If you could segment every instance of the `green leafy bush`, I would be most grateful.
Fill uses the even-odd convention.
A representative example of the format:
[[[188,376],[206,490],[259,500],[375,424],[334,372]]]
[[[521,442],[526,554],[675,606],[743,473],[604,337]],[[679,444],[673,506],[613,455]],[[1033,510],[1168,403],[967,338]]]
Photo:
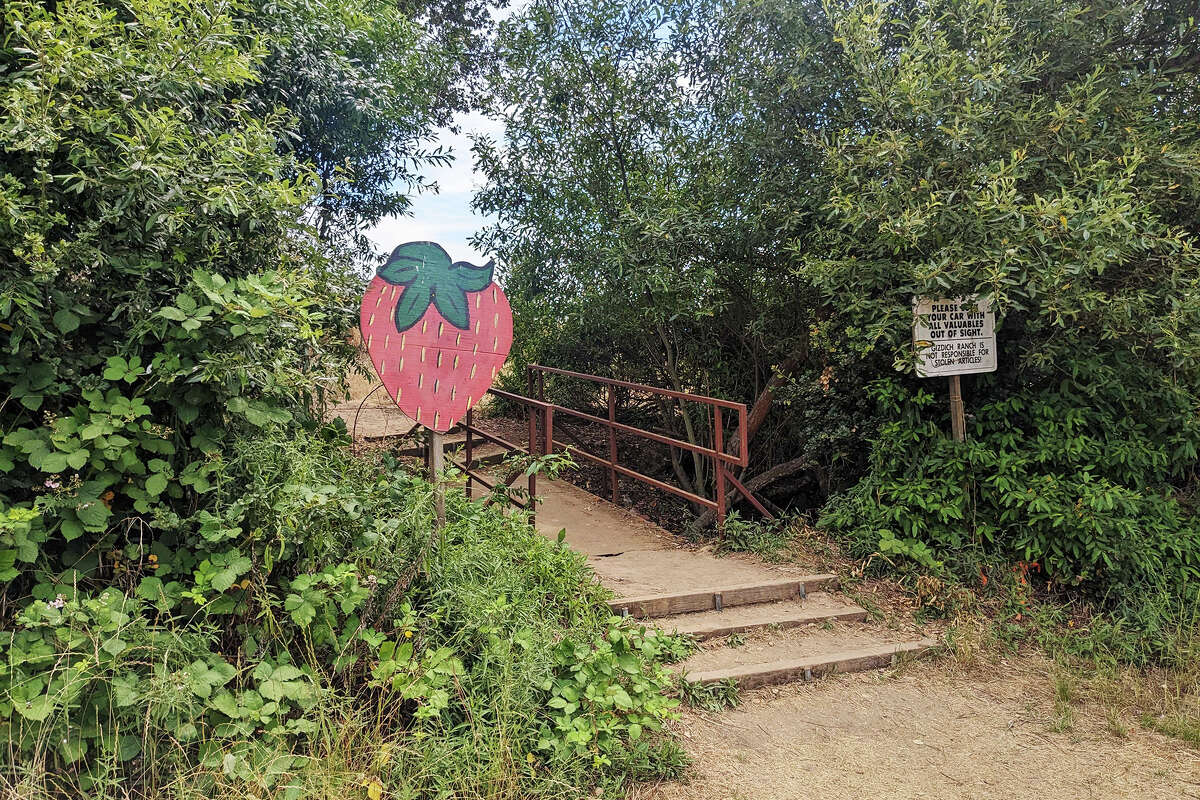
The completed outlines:
[[[627,779],[677,771],[685,759],[658,730],[672,714],[674,681],[662,665],[683,655],[682,643],[612,618],[582,556],[539,535],[524,520],[450,492],[447,527],[431,546],[432,489],[390,463],[357,459],[339,436],[325,433],[239,440],[216,479],[218,487],[240,486],[180,526],[217,539],[239,529],[240,549],[217,545],[187,573],[150,553],[124,573],[124,584],[89,593],[86,583],[56,582],[46,588],[58,594],[26,605],[13,628],[0,632],[11,658],[0,673],[0,729],[11,752],[21,753],[22,770],[8,776],[29,795],[48,790],[47,778],[100,795],[118,784],[151,794],[171,783],[191,797],[257,790],[296,796],[342,791],[368,773],[400,792],[452,791],[461,796],[480,796],[499,781],[530,793],[556,794],[563,785],[620,787]]]
[[[7,4],[0,76],[0,575],[4,613],[0,626],[0,791],[23,797],[341,797],[367,779],[384,781],[403,796],[491,796],[503,784],[515,795],[576,793],[598,781],[617,786],[639,765],[625,757],[593,774],[530,764],[543,725],[554,717],[544,683],[556,674],[552,654],[561,641],[591,643],[610,632],[607,608],[582,558],[541,538],[525,521],[450,493],[447,529],[431,543],[432,488],[392,462],[355,458],[343,427],[322,424],[326,400],[339,394],[355,354],[348,341],[360,279],[327,255],[333,247],[307,224],[334,181],[296,153],[329,153],[329,141],[298,141],[295,118],[263,106],[273,89],[254,82],[313,43],[262,39],[240,7],[164,0]],[[389,80],[419,68],[412,29],[391,8],[313,3],[303,10],[352,40],[360,56],[391,33],[403,33],[381,57]],[[369,167],[373,187],[322,217],[337,221],[396,208],[397,198],[380,185],[403,157],[392,152]],[[376,95],[358,142],[407,141],[427,130]],[[639,653],[644,686],[625,711],[649,729],[669,713],[652,652]],[[308,121],[347,99],[325,84],[303,102]],[[628,725],[591,748],[604,757],[633,739]],[[361,60],[349,54],[337,63],[339,74],[353,74]],[[370,116],[383,113],[387,130],[371,130]]]
[[[1042,573],[1056,584],[1085,587],[1098,596],[1138,593],[1154,585],[1183,594],[1200,579],[1200,525],[1173,486],[1172,448],[1138,433],[1147,417],[1129,408],[1119,411],[1075,403],[1070,414],[1062,414],[1064,399],[1042,396],[1032,405],[1017,397],[983,406],[976,412],[969,441],[958,444],[945,435],[935,399],[927,392],[908,394],[891,380],[875,385],[875,394],[895,421],[882,426],[872,452],[872,471],[861,483],[827,507],[822,524],[853,539],[861,555],[904,556],[930,569],[948,568],[962,576],[973,576],[980,563],[996,556],[1038,564]]]

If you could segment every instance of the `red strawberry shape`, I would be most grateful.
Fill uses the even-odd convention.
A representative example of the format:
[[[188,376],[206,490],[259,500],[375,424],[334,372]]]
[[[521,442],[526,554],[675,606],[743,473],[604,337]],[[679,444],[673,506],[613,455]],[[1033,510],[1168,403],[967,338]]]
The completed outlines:
[[[435,431],[446,432],[483,397],[505,360],[512,344],[512,322],[510,306],[503,290],[493,282],[494,265],[490,262],[481,268],[462,261],[453,263],[444,249],[434,242],[411,242],[397,247],[368,286],[361,305],[360,328],[371,359],[384,386],[398,407],[409,417]]]

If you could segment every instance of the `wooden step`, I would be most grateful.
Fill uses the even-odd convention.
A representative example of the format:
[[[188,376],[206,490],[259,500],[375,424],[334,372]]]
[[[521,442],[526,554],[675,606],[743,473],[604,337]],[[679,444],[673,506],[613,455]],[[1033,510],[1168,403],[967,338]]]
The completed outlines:
[[[915,641],[881,642],[838,649],[818,649],[804,654],[794,653],[778,658],[719,666],[706,670],[689,671],[684,667],[687,680],[694,683],[707,684],[733,680],[742,689],[751,689],[770,685],[809,680],[828,674],[858,672],[890,666],[900,657],[915,657],[939,645],[935,639],[920,639]]]
[[[836,586],[837,576],[830,574],[818,574],[777,580],[733,585],[721,585],[672,593],[613,599],[608,604],[615,614],[640,618],[655,618],[743,605],[793,599],[818,590]]]
[[[860,622],[866,619],[867,611],[859,606],[848,603],[823,592],[815,592],[802,599],[734,606],[721,611],[711,610],[665,617],[654,623],[664,631],[692,635],[701,640],[766,629],[779,630],[826,622]]]

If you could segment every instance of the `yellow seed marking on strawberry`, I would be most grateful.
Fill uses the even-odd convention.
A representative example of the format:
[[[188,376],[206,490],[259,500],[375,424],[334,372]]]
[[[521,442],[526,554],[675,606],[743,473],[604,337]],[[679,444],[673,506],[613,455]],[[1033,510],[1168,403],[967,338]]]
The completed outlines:
[[[471,368],[470,376],[468,377],[473,378],[475,375],[477,365],[473,364]]]
[[[435,412],[434,425],[435,428],[440,426],[439,425],[440,412]]]
[[[456,353],[453,360],[452,367],[455,369],[457,369],[459,362],[459,357]]]
[[[375,305],[375,309],[377,310],[383,299],[384,294],[382,291],[377,294],[377,297]]]
[[[457,334],[456,336],[455,345],[457,347],[461,345],[461,334]]]
[[[369,319],[368,326],[369,327],[374,325],[375,318],[375,314],[373,313],[372,313]]]
[[[473,398],[470,396],[468,396],[467,403],[468,408],[472,406],[473,402]]]
[[[422,322],[422,326],[421,330],[424,334],[427,330],[427,324],[428,320],[423,318]]]
[[[439,339],[442,335],[444,330],[444,322],[439,322],[438,329],[438,333]]]
[[[389,348],[390,346],[390,334],[386,334],[388,335],[385,335],[385,350]]]
[[[436,362],[436,366],[439,367],[441,366],[442,358],[442,351],[439,350],[437,355]]]
[[[494,314],[493,326],[498,328],[499,317],[498,312]]]
[[[395,300],[399,291],[399,286],[393,286],[392,291],[391,300]]]
[[[420,423],[421,415],[421,408],[419,405],[416,410],[416,421]]]
[[[476,304],[477,310],[480,306],[481,302],[481,294],[477,294],[476,297]]]
[[[440,381],[441,380],[435,379],[433,387],[433,393],[436,395],[438,392]]]
[[[480,323],[481,322],[477,321],[475,327],[475,331],[476,335],[478,335],[480,331]]]
[[[492,290],[492,301],[495,302],[497,301],[497,297],[496,290],[494,287]]]
[[[498,337],[494,337],[493,342],[493,350],[494,352],[498,350]]]
[[[381,377],[385,374],[386,370],[386,361],[381,361],[380,368],[380,377]]]
[[[426,352],[426,348],[422,346],[421,351],[421,355],[420,359],[421,363],[425,363]]]
[[[401,357],[398,362],[397,369],[399,372],[403,372],[404,359],[405,358]]]
[[[475,355],[478,353],[478,343],[474,343],[472,350],[472,354]]]
[[[497,369],[494,365],[491,369],[491,377],[494,379],[497,373]]]
[[[450,400],[453,401],[455,397],[456,393],[456,387],[452,386],[450,393]]]
[[[401,337],[401,346],[402,348],[406,347],[406,333],[404,333]]]
[[[418,388],[421,388],[423,384],[423,373],[418,373],[417,380],[417,384]]]
[[[373,333],[372,335],[368,335],[367,340],[367,344],[369,349],[372,345],[373,337]]]

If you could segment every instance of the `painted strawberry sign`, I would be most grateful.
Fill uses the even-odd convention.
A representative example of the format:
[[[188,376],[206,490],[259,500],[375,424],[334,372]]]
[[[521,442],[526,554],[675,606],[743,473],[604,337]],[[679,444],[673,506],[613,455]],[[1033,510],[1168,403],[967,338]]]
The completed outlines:
[[[458,422],[485,394],[505,360],[512,344],[512,314],[505,294],[493,279],[493,263],[480,267],[462,261],[453,263],[445,250],[434,242],[410,242],[397,247],[368,286],[361,305],[360,329],[369,354],[382,383],[398,407],[413,420],[441,434]]]

